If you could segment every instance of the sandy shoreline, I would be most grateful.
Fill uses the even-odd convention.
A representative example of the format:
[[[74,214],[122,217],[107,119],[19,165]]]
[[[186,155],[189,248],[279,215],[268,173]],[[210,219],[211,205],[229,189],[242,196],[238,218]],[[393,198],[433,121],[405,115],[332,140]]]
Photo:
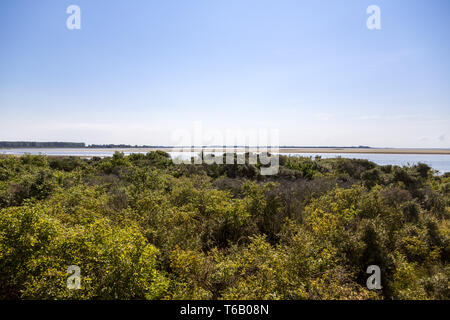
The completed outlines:
[[[278,152],[282,154],[291,153],[337,153],[360,154],[433,154],[450,155],[450,149],[430,149],[408,148],[280,148]],[[100,153],[108,153],[117,151],[127,153],[133,152],[136,153],[140,153],[161,150],[167,152],[179,151],[190,152],[201,152],[200,148],[189,149],[189,148],[182,149],[168,148],[106,148],[102,149],[90,148],[42,148],[43,154],[50,149],[53,152],[60,152],[69,151],[75,153],[79,152]],[[249,148],[229,148],[225,149],[219,148],[204,148],[203,152],[221,152],[225,151],[230,152],[259,151],[254,148],[247,149]],[[0,150],[20,150],[25,151],[29,150],[35,152],[41,148],[22,148],[12,149],[0,148]],[[271,151],[269,147],[268,151]]]

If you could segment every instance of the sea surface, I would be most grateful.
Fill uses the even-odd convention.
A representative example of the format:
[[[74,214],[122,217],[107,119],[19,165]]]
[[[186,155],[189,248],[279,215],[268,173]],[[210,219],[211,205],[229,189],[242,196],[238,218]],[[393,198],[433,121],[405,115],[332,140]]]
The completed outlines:
[[[396,165],[400,166],[413,165],[419,162],[425,163],[441,173],[450,172],[450,155],[446,154],[380,154],[348,153],[282,153],[283,155],[313,157],[319,156],[323,158],[335,158],[337,157],[359,159],[366,159],[380,165]],[[116,150],[112,149],[47,149],[43,148],[35,149],[22,148],[20,149],[0,149],[0,154],[13,155],[24,155],[24,154],[57,156],[104,157],[112,156]],[[168,148],[168,153],[173,157],[179,157],[183,159],[188,159],[199,154],[195,152],[171,152]],[[147,152],[129,150],[124,150],[124,154],[128,155],[132,153],[147,153]]]

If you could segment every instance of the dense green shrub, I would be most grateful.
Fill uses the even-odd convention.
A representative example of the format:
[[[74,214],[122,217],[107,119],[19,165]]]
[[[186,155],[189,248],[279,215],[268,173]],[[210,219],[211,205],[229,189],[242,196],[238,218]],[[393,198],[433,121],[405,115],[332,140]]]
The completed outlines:
[[[166,152],[158,151],[127,156],[119,152],[108,158],[81,159],[74,157],[63,158],[27,155],[22,157],[0,156],[0,299],[450,299],[448,283],[450,279],[450,175],[435,176],[430,167],[424,164],[409,167],[379,166],[366,160],[281,157],[278,176],[261,176],[259,164],[201,165],[187,164],[175,165]],[[374,291],[366,289],[367,267],[373,264],[381,267],[383,289]],[[81,290],[67,289],[67,267],[75,264],[81,268]]]

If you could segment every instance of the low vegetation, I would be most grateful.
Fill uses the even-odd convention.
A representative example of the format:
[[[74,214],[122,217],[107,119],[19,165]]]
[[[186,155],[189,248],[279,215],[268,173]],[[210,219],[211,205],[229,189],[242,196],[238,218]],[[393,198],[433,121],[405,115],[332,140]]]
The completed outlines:
[[[26,155],[21,157],[5,156],[0,158],[0,299],[450,299],[450,174],[437,176],[425,163],[409,167],[382,166],[363,160],[280,157],[280,172],[275,176],[260,176],[259,165],[174,165],[166,152],[155,152],[125,156],[119,153],[110,158],[62,158]],[[366,286],[368,265],[378,265],[381,269],[382,290],[369,290]],[[81,290],[67,289],[67,267],[75,264],[81,268]]]

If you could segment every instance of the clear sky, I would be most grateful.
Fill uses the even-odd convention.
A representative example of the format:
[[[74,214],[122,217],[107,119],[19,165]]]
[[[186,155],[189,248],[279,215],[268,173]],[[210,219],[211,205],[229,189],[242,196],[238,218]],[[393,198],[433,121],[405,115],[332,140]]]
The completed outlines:
[[[306,0],[138,0],[124,1],[102,0],[6,0],[0,2],[0,140],[69,141],[162,145],[173,145],[172,134],[177,129],[193,129],[193,121],[201,121],[205,129],[278,128],[281,145],[360,145],[402,147],[450,147],[450,0],[370,0]],[[67,7],[72,3],[81,7],[81,30],[66,29]],[[381,8],[381,30],[368,30],[366,8],[373,3]]]

